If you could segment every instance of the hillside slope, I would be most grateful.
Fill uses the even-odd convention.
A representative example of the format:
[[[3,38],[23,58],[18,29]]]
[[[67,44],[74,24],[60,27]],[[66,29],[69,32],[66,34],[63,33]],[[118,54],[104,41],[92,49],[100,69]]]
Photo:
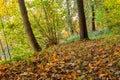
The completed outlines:
[[[58,45],[60,46],[53,46],[46,50],[44,50],[38,55],[32,57],[28,59],[21,61],[15,61],[9,64],[6,64],[0,65],[0,80],[120,80],[120,43],[118,40],[119,36],[115,36],[117,37],[109,37],[101,39],[92,40],[82,41],[77,41],[73,43]]]

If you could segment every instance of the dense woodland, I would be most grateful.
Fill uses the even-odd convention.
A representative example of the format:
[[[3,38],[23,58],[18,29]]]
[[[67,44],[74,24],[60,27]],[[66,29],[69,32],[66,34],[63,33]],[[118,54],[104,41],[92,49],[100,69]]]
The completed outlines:
[[[0,5],[0,80],[120,80],[120,0],[1,0]]]

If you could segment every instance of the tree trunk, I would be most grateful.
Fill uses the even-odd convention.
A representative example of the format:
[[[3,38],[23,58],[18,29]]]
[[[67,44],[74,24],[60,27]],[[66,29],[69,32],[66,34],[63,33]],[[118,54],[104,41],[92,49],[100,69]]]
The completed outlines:
[[[21,13],[22,16],[25,29],[25,31],[27,35],[30,42],[31,47],[32,47],[35,52],[40,52],[42,50],[37,41],[33,33],[30,22],[28,16],[28,15],[25,4],[24,0],[18,0],[19,5]]]
[[[91,10],[92,8],[92,31],[96,31],[95,24],[95,12],[94,5],[95,1],[92,1]]]
[[[74,33],[74,27],[72,21],[70,9],[69,6],[70,8],[69,4],[69,0],[66,0],[67,6],[67,17],[68,25],[70,28],[70,32],[72,36]]]
[[[0,44],[2,52],[3,53],[0,55],[4,55],[5,61],[7,59],[6,56],[5,51],[2,44],[1,40],[0,39]],[[1,59],[2,59],[2,58],[1,57]]]
[[[83,0],[77,0],[78,12],[79,21],[80,31],[80,38],[81,40],[86,39],[88,39],[88,35],[87,30],[86,22],[84,10]]]
[[[11,54],[10,53],[9,45],[8,45],[7,37],[5,33],[5,28],[4,27],[3,21],[1,20],[2,30],[3,30],[3,36],[4,36],[5,42],[6,43],[7,52],[8,52],[9,57],[11,59]],[[2,45],[2,42],[1,45]],[[6,59],[7,59],[7,56]],[[3,49],[4,50],[4,49]],[[4,52],[5,52],[5,51]],[[5,55],[6,56],[6,55]]]
[[[10,59],[11,59],[10,49],[9,49],[7,37],[5,33],[4,25],[2,20],[1,19],[1,24],[3,29],[3,33],[5,41],[8,54]],[[6,58],[7,60],[7,57]]]

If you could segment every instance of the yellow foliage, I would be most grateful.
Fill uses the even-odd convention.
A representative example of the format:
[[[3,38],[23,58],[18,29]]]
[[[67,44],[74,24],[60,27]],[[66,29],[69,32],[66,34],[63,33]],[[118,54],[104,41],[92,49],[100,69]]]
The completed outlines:
[[[8,0],[10,1],[6,0],[1,0],[0,5],[0,9],[1,7],[0,12],[0,19],[4,16],[8,15],[6,16],[10,15],[9,16],[13,15],[14,11],[14,10],[17,6],[17,0]]]
[[[61,35],[62,33],[63,37],[67,38],[69,36],[68,32],[64,29],[63,31],[62,29]]]
[[[116,4],[120,4],[120,0],[117,0]]]

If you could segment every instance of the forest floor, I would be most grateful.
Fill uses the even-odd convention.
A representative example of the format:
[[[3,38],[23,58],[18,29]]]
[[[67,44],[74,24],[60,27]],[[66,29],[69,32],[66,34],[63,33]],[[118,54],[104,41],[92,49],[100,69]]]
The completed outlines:
[[[119,36],[113,36],[115,37],[110,37],[92,40],[81,41],[77,41],[72,43],[64,44],[58,46],[54,46],[42,51],[39,55],[36,55],[24,60],[15,61],[11,63],[7,64],[8,63],[0,65],[0,80],[120,80],[120,41],[118,41]]]

